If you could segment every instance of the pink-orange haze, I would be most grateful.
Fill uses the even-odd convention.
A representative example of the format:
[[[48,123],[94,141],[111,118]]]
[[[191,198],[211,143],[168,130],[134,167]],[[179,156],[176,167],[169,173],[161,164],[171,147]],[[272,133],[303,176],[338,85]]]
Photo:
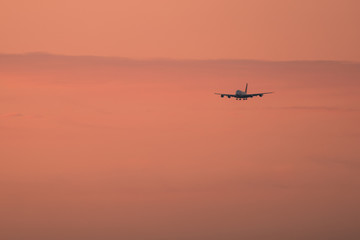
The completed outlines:
[[[104,0],[1,0],[0,8],[0,240],[310,240],[360,240],[360,26],[360,0]],[[242,101],[219,97],[215,92],[234,94],[237,89],[244,90],[247,82],[249,93],[273,91],[275,93]]]
[[[139,61],[116,58],[88,57],[72,57],[37,54],[24,55],[1,55],[0,60],[1,82],[1,156],[0,182],[1,186],[1,239],[11,240],[86,239],[177,239],[181,240],[190,239],[356,239],[360,238],[360,174],[359,122],[360,118],[359,89],[360,65],[356,63],[338,62],[271,62],[234,60],[204,61],[179,61],[165,60]],[[213,93],[217,91],[231,93],[238,88],[242,89],[247,81],[250,92],[275,90],[275,94],[243,101],[223,99]]]
[[[76,55],[116,56],[133,58],[214,59],[224,58],[229,59],[294,60],[345,60],[360,61],[360,27],[359,0],[120,0],[10,0],[2,0],[0,4],[0,53],[48,52],[57,54]]]

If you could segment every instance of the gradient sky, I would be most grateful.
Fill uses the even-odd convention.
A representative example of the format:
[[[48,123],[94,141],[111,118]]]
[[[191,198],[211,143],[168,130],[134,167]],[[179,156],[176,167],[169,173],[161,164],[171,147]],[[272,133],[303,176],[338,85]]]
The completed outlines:
[[[0,238],[6,240],[76,240],[80,239],[99,240],[105,239],[148,240],[168,239],[185,240],[251,239],[256,240],[360,239],[360,147],[360,129],[359,64],[338,62],[290,62],[232,61],[135,61],[123,59],[94,57],[79,57],[33,54],[29,55],[0,55],[1,90],[0,101],[0,187],[1,191],[0,222]],[[232,93],[235,89],[244,87],[249,82],[249,92],[275,90],[275,94],[240,102],[221,98],[212,93],[216,91]]]
[[[343,60],[360,61],[360,39],[359,16],[360,0],[257,0],[185,0],[181,1],[165,0],[142,1],[138,0],[53,0],[49,1],[41,0],[5,0],[0,2],[0,53],[46,52],[69,55],[117,56],[141,59],[146,58],[229,59],[300,60]]]
[[[150,1],[128,0],[2,0],[0,7],[0,240],[233,240],[360,240],[360,127],[360,55],[359,0],[353,0],[238,0],[158,0]],[[272,91],[276,93],[244,101],[222,99],[213,92],[231,93],[244,88],[247,82],[250,93]]]

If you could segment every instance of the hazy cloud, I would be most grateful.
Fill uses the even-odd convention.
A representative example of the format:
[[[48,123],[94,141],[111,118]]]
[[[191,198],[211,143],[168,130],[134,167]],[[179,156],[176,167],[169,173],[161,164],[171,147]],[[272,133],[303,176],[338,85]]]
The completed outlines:
[[[0,116],[4,118],[11,118],[17,117],[21,117],[25,116],[21,113],[4,113],[6,114],[1,114]]]
[[[291,106],[287,107],[281,107],[281,109],[292,110],[304,110],[321,111],[334,111],[339,112],[337,111],[348,112],[359,111],[359,109],[353,108],[347,108],[337,107],[319,106]]]

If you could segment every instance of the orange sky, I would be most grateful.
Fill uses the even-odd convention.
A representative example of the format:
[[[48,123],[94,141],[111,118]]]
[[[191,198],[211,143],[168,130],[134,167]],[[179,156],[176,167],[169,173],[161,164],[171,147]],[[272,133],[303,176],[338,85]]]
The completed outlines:
[[[165,0],[142,1],[138,0],[104,0],[100,1],[88,0],[54,0],[50,1],[40,0],[5,0],[0,2],[0,53],[21,53],[38,51],[70,55],[86,55],[117,56],[133,58],[171,58],[212,59],[216,58],[276,60],[305,59],[346,60],[360,61],[360,49],[358,44],[360,40],[359,15],[360,4],[359,0],[258,0],[185,0],[181,1]]]
[[[356,0],[244,0],[158,0],[150,1],[128,0],[2,0],[0,7],[0,240],[11,240],[217,240],[257,240],[360,239],[360,147],[360,81],[360,39],[359,16],[360,2]],[[219,98],[214,92],[234,93],[236,89],[243,89],[247,82],[250,93],[272,91],[276,93],[244,101]],[[332,61],[287,61],[301,59],[312,60],[323,59]],[[250,61],[235,59],[260,59]]]
[[[322,239],[360,239],[359,221],[360,217],[360,162],[360,129],[359,64],[336,62],[267,62],[245,61],[135,61],[112,58],[88,57],[72,57],[33,54],[29,55],[0,55],[0,165],[1,204],[0,209],[0,239],[19,240],[78,239],[101,240],[105,239],[150,240],[167,239],[186,240],[251,239],[255,240]],[[238,88],[242,89],[247,81],[251,93],[258,91],[276,91],[272,95],[241,101],[223,99],[212,93],[218,91],[231,93]]]

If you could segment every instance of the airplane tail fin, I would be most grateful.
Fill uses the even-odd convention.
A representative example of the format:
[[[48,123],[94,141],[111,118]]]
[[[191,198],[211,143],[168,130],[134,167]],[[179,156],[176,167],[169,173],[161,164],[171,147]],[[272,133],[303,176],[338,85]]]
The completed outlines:
[[[248,83],[246,83],[245,93],[247,93]]]

